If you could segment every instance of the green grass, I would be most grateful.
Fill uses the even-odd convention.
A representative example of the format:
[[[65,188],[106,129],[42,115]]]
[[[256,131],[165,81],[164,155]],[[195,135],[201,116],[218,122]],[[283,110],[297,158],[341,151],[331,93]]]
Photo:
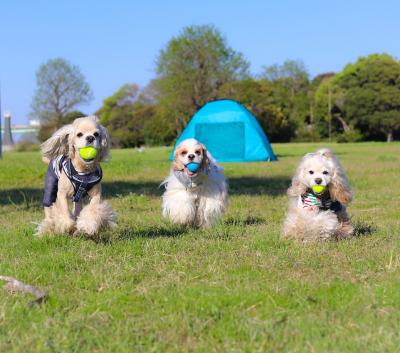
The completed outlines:
[[[301,352],[395,352],[400,350],[400,220],[399,143],[332,144],[348,173],[356,197],[350,208],[360,236],[344,242],[304,245],[280,240],[279,234],[287,202],[285,192],[300,157],[318,146],[311,144],[279,144],[274,147],[281,160],[275,163],[224,164],[231,191],[229,211],[220,224],[209,230],[184,229],[171,225],[161,219],[159,183],[169,170],[168,149],[122,150],[113,151],[112,161],[104,166],[104,195],[119,214],[119,228],[94,240],[64,236],[37,238],[33,235],[36,222],[43,217],[41,203],[43,181],[46,168],[37,152],[5,154],[0,164],[0,274],[12,276],[46,290],[50,297],[44,305],[28,309],[29,296],[0,290],[0,352]]]

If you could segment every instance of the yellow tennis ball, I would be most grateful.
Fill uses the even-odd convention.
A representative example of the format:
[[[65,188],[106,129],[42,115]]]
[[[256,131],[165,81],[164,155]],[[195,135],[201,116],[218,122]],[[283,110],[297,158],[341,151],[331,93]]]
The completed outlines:
[[[326,187],[322,185],[314,185],[312,188],[313,192],[316,194],[320,194],[324,192]]]
[[[95,158],[96,158],[98,152],[96,148],[89,146],[87,147],[81,148],[79,149],[79,153],[82,158],[86,160],[91,160]]]

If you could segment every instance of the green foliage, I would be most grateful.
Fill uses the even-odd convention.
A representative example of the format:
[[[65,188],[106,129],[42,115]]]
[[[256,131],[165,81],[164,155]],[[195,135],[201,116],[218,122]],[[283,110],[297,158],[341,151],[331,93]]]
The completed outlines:
[[[118,228],[93,239],[63,235],[34,237],[35,224],[42,219],[43,178],[47,167],[42,161],[38,152],[6,153],[0,163],[0,274],[12,276],[46,291],[50,299],[43,305],[27,309],[31,296],[0,289],[0,352],[119,352],[219,352],[330,352],[334,353],[397,352],[400,344],[398,329],[400,302],[400,253],[399,214],[400,182],[398,175],[400,143],[328,144],[339,155],[356,195],[349,211],[359,236],[348,241],[303,245],[281,240],[279,236],[288,200],[286,190],[300,158],[306,153],[327,144],[274,144],[273,148],[280,158],[275,163],[227,163],[223,165],[230,184],[230,206],[221,223],[207,230],[175,227],[161,218],[159,182],[168,174],[170,148],[149,148],[141,153],[132,149],[112,151],[112,159],[103,165],[103,196],[118,213]]]
[[[338,134],[334,136],[334,138],[338,143],[357,142],[362,141],[363,137],[363,136],[359,130],[352,128],[348,130],[343,132],[344,133],[338,133]]]
[[[40,147],[37,143],[35,143],[28,141],[20,141],[22,142],[18,142],[15,146],[15,151],[20,152],[24,152],[39,151]]]
[[[37,87],[31,105],[32,110],[31,115],[39,119],[44,123],[53,123],[57,126],[61,125],[66,114],[70,112],[79,105],[90,102],[92,98],[92,93],[89,85],[86,81],[78,66],[72,64],[61,58],[57,58],[48,61],[40,66],[36,74],[36,81]]]
[[[235,51],[229,47],[226,40],[215,27],[207,25],[185,27],[180,35],[171,39],[165,49],[161,50],[157,62],[157,71],[158,77],[154,83],[154,87],[158,93],[159,97],[158,101],[166,115],[173,124],[176,133],[180,133],[192,115],[203,105],[208,101],[217,98],[219,90],[222,86],[248,76],[248,62],[244,59],[242,54]]]
[[[176,135],[172,131],[172,126],[164,116],[161,108],[153,103],[146,90],[141,93],[137,84],[125,84],[114,94],[104,100],[103,105],[97,113],[102,124],[109,129],[112,139],[113,145],[126,148],[140,146],[144,144],[152,145],[155,144],[170,144]]]
[[[153,113],[151,110],[143,110],[142,104],[139,101],[139,87],[135,84],[124,84],[116,93],[104,100],[102,108],[97,113],[102,124],[109,129],[112,139],[113,145],[123,147],[132,147],[144,144],[144,138],[143,129],[146,118]]]
[[[385,137],[390,142],[396,130],[400,128],[400,62],[387,54],[373,54],[366,57],[359,58],[356,63],[347,65],[343,71],[321,85],[316,95],[322,110],[326,109],[330,93],[331,97],[333,119],[339,119],[343,132],[349,132],[352,127],[359,130],[365,138],[381,138]]]
[[[305,124],[310,115],[310,101],[308,91],[310,84],[309,79],[309,75],[304,65],[301,61],[291,60],[287,60],[281,65],[276,64],[265,68],[260,77],[270,83],[272,88],[272,95],[274,104],[279,108],[284,116],[284,120],[287,127],[284,135],[278,133],[276,137],[279,141],[288,141],[293,138],[298,127],[302,128]]]

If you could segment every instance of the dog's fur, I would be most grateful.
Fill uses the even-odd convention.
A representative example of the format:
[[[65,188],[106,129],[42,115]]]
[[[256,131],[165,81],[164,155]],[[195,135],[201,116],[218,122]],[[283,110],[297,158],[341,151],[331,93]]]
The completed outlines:
[[[83,207],[82,201],[73,204],[73,212],[70,211],[68,201],[74,193],[74,189],[70,181],[63,170],[58,182],[58,190],[56,202],[50,207],[44,207],[45,218],[38,227],[38,234],[51,233],[74,233],[91,235],[95,235],[102,229],[113,227],[115,226],[116,215],[108,204],[101,199],[101,183],[96,184],[89,192],[89,203]],[[56,131],[52,136],[41,145],[41,149],[43,160],[48,163],[58,156],[63,155],[71,159],[73,165],[76,171],[86,173],[96,170],[100,162],[104,161],[108,157],[110,148],[110,139],[107,130],[103,126],[98,123],[98,119],[94,116],[91,116],[77,119],[71,124],[65,126]],[[82,159],[79,154],[79,148],[92,146],[98,149],[98,154],[94,160],[89,162]],[[88,141],[87,136],[94,137],[93,141]]]
[[[292,180],[292,184],[288,190],[288,194],[290,198],[288,211],[286,217],[283,228],[283,238],[298,240],[304,242],[309,242],[325,240],[337,240],[351,237],[353,233],[353,227],[345,207],[352,201],[352,192],[348,181],[344,171],[338,160],[331,150],[327,149],[320,149],[314,153],[310,153],[305,155],[300,163]],[[316,178],[322,179],[321,185],[326,186],[332,201],[339,201],[343,208],[337,213],[331,210],[319,210],[318,207],[312,207],[302,208],[300,198],[304,194],[316,184]]]
[[[177,147],[174,153],[174,160],[169,175],[162,184],[166,189],[162,197],[162,201],[163,216],[170,219],[172,223],[205,227],[211,226],[215,221],[219,220],[222,214],[226,210],[228,200],[227,183],[223,173],[222,167],[218,166],[216,162],[203,144],[194,139],[188,139],[181,142]],[[177,172],[185,173],[193,182],[193,187],[186,187],[176,176]],[[201,168],[195,173],[191,173],[185,166],[191,162],[201,163]]]

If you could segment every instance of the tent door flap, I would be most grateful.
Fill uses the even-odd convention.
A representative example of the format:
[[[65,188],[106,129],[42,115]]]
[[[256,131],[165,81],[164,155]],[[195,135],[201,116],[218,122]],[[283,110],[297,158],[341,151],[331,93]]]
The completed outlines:
[[[245,126],[243,122],[230,122],[228,123],[198,123],[195,127],[195,138],[206,146],[206,147],[216,159],[232,160],[240,160],[245,158]]]

